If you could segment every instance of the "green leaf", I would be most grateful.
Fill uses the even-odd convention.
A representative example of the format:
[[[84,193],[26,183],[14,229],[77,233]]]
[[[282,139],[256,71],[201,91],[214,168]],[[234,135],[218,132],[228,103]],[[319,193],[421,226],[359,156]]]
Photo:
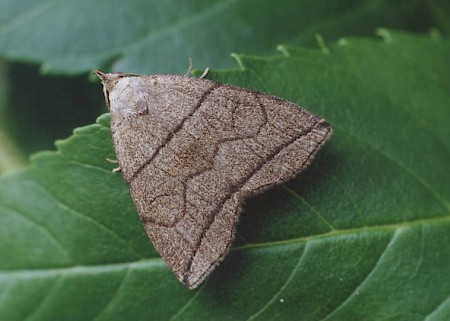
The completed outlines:
[[[191,56],[197,68],[222,68],[230,65],[229,53],[233,51],[267,53],[280,43],[314,44],[314,34],[320,33],[327,39],[337,39],[345,35],[370,35],[375,27],[382,26],[424,31],[433,26],[442,26],[444,31],[449,23],[439,9],[443,6],[435,1],[405,0],[330,0],[325,2],[310,0],[248,0],[244,1],[230,0],[226,1],[198,0],[184,1],[168,0],[164,1],[154,0],[120,1],[62,0],[20,1],[0,0],[0,55],[16,60],[37,62],[42,65],[42,70],[47,72],[72,73],[86,72],[95,68],[113,65],[111,69],[142,73],[174,72],[183,73],[187,68],[187,58]]]
[[[329,52],[286,46],[279,47],[283,55],[264,57],[236,56],[241,69],[209,73],[208,78],[263,91],[289,99],[329,120],[336,132],[308,169],[297,178],[248,201],[238,229],[238,239],[230,255],[198,290],[186,290],[170,272],[147,238],[120,174],[110,172],[113,166],[104,159],[115,157],[111,144],[108,115],[101,116],[96,124],[77,129],[69,139],[57,142],[58,151],[36,154],[30,167],[18,173],[0,176],[0,320],[191,320],[425,320],[448,320],[450,313],[450,176],[450,161],[450,73],[450,40],[389,31],[381,29],[382,40],[348,38],[329,48]]]

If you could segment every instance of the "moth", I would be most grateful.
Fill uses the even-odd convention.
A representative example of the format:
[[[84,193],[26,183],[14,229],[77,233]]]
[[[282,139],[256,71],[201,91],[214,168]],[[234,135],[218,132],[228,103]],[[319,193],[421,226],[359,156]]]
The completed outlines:
[[[223,259],[232,245],[238,220],[244,199],[290,179],[307,167],[319,149],[331,135],[332,129],[329,123],[295,104],[277,97],[215,82],[207,79],[175,75],[157,75],[143,76],[134,74],[108,73],[96,70],[97,75],[103,83],[105,98],[111,114],[111,130],[114,147],[121,170],[146,231],[157,250],[180,281],[190,289],[197,287]]]

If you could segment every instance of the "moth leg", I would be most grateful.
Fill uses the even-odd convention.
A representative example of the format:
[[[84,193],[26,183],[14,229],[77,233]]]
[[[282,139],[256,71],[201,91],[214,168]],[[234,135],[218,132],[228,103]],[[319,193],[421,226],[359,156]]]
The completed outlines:
[[[199,78],[205,78],[209,71],[209,67],[207,67]]]
[[[187,76],[191,73],[193,65],[192,60],[192,58],[191,57],[187,58],[189,59],[189,63],[188,68],[185,74],[185,76]]]
[[[185,74],[185,76],[188,76],[191,72],[193,68],[193,64],[192,59],[193,58],[189,57],[189,65],[187,70]],[[199,78],[205,78],[209,71],[209,67],[207,67]]]
[[[111,163],[118,164],[118,160],[116,159],[112,159],[106,158],[107,161]],[[112,169],[113,174],[114,173],[122,171],[121,170],[120,166],[117,167]]]

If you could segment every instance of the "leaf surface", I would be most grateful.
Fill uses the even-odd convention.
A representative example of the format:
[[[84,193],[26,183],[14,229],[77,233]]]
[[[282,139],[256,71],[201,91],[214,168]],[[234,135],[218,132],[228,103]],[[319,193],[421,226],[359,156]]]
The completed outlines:
[[[314,42],[314,35],[319,32],[327,39],[336,39],[345,35],[371,35],[373,29],[379,26],[395,28],[405,28],[424,31],[431,26],[446,26],[447,21],[439,15],[437,20],[431,13],[441,8],[432,1],[408,0],[332,0],[325,2],[311,0],[248,0],[244,1],[230,0],[200,0],[182,1],[136,0],[125,2],[118,0],[105,1],[35,0],[18,1],[0,0],[0,55],[12,59],[40,63],[43,71],[68,74],[86,72],[99,67],[121,71],[152,74],[159,73],[184,73],[188,64],[188,57],[192,58],[196,68],[211,67],[215,69],[231,66],[230,51],[267,53],[280,43],[302,44]]]
[[[146,236],[121,175],[110,171],[115,166],[104,159],[114,157],[110,136],[108,115],[101,116],[96,124],[77,129],[69,139],[57,142],[57,152],[42,152],[34,156],[32,166],[20,172],[1,176],[0,184],[0,320],[188,320],[447,320],[450,314],[450,174],[448,167],[450,161],[450,94],[450,42],[446,39],[381,30],[382,40],[349,37],[330,47],[330,53],[290,46],[280,46],[281,55],[264,57],[236,56],[240,69],[208,73],[210,79],[259,90],[291,100],[328,120],[336,131],[309,168],[296,179],[249,200],[242,215],[234,248],[218,269],[195,291],[186,290],[170,272],[154,250]]]

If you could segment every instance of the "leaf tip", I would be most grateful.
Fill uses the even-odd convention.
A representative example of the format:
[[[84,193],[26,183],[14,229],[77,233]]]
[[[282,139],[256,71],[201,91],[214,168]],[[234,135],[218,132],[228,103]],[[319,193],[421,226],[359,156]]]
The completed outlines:
[[[105,113],[101,115],[96,119],[96,123],[101,126],[109,128],[110,124],[110,115],[109,113]]]
[[[317,43],[319,47],[319,48],[324,55],[329,55],[330,53],[330,51],[328,47],[327,47],[325,42],[322,36],[318,33],[316,33],[315,36]]]
[[[392,34],[388,29],[384,28],[377,28],[375,32],[375,34],[379,36],[383,39],[385,43],[389,44],[393,42]]]
[[[287,47],[284,45],[279,45],[275,48],[285,57],[289,57],[291,56],[289,51]]]

